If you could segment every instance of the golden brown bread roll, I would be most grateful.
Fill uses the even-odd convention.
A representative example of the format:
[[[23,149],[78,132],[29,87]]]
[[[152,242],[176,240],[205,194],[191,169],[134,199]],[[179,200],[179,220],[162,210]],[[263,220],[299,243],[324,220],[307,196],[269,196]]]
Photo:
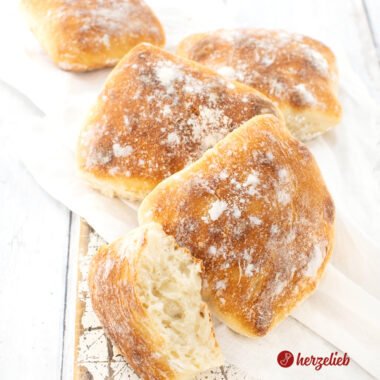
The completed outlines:
[[[179,245],[188,248],[195,257],[202,260],[205,268],[203,276],[203,295],[213,312],[232,329],[242,334],[253,337],[264,335],[280,321],[286,317],[297,304],[311,294],[322,275],[333,249],[335,208],[316,162],[306,146],[291,137],[283,122],[269,114],[255,117],[227,136],[195,163],[162,182],[144,199],[139,211],[139,223],[143,224],[152,221],[160,223],[167,234],[173,235]]]
[[[221,30],[211,33],[197,34],[191,35],[183,40],[179,45],[177,53],[181,56],[194,60],[209,67],[230,79],[236,80],[253,87],[265,94],[277,104],[283,113],[287,126],[295,137],[305,141],[324,132],[338,124],[341,119],[341,107],[337,98],[338,82],[338,74],[334,55],[328,47],[318,41],[308,37],[279,30],[253,29],[236,29],[234,30]]]
[[[141,44],[130,52],[111,73],[102,91],[89,113],[80,133],[77,151],[77,158],[79,169],[83,177],[93,186],[109,196],[117,195],[128,199],[142,199],[161,181],[199,158],[209,148],[239,125],[257,114],[271,113],[281,117],[280,112],[265,96],[253,89],[244,85],[227,81],[221,76],[194,62],[181,58],[148,44]]]
[[[142,42],[148,42],[162,47],[165,42],[165,36],[161,24],[152,11],[143,0],[21,0],[20,6],[32,31],[54,63],[62,69],[72,71],[85,71],[114,65],[131,49]]]
[[[191,256],[187,249],[179,248],[173,238],[166,235],[159,224],[151,223],[134,230],[112,244],[101,248],[91,262],[89,277],[89,286],[93,308],[98,316],[107,334],[136,373],[146,380],[191,379],[202,371],[223,364],[223,357],[216,341],[210,314],[206,305],[201,298],[201,279],[202,263]]]

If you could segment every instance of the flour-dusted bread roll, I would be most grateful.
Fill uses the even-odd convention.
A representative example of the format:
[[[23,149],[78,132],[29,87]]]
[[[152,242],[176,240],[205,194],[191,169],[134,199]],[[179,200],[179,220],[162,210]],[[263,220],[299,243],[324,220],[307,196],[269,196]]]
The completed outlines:
[[[309,37],[278,30],[254,29],[236,29],[234,30],[220,30],[212,33],[196,34],[189,36],[180,43],[177,53],[182,56],[194,60],[215,70],[230,79],[236,80],[259,90],[273,100],[284,114],[287,126],[295,137],[303,140],[307,140],[325,132],[339,123],[341,119],[341,107],[337,98],[338,82],[338,74],[334,55],[327,46]]]
[[[143,199],[159,182],[198,159],[208,149],[234,129],[255,115],[269,113],[282,117],[276,107],[263,95],[250,87],[227,81],[220,75],[196,63],[179,57],[147,44],[142,44],[131,51],[112,72],[98,98],[89,113],[80,134],[77,152],[77,159],[80,173],[91,185],[109,196],[117,195],[128,199]]]
[[[297,304],[311,294],[322,275],[333,249],[334,225],[334,205],[317,165],[308,148],[292,137],[282,122],[269,114],[254,118],[235,130],[191,166],[186,168],[159,184],[144,200],[139,211],[139,222],[143,224],[152,221],[160,223],[166,233],[173,235],[179,245],[188,248],[195,257],[202,260],[205,268],[203,276],[203,295],[213,312],[232,329],[247,336],[262,336],[288,315]]]
[[[143,0],[21,0],[20,6],[32,31],[54,63],[62,69],[72,71],[85,71],[114,65],[131,49],[142,42],[148,42],[162,47],[165,42],[165,36],[161,24],[152,11]]]
[[[161,226],[155,223],[151,223],[136,229],[112,244],[101,248],[91,262],[89,277],[89,286],[93,307],[107,334],[136,373],[146,380],[191,379],[204,370],[222,365],[223,357],[215,338],[210,314],[206,305],[201,299],[201,280],[202,262],[193,258],[187,249],[178,247],[174,239],[164,233]]]

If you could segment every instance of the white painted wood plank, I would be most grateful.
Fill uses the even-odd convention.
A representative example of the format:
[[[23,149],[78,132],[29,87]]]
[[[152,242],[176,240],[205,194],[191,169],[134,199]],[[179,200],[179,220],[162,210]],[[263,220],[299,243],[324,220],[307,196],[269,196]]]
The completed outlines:
[[[0,117],[0,331],[0,378],[9,380],[30,379],[59,379],[61,353],[64,291],[65,287],[66,259],[68,240],[69,214],[67,209],[50,198],[35,182],[18,161],[12,148],[13,142],[10,136],[15,126],[12,122],[13,116],[17,117],[22,113],[34,115],[39,114],[27,101],[4,86],[0,84],[0,99],[2,106]]]
[[[64,320],[64,340],[62,362],[61,379],[66,380],[73,380],[73,372],[75,349],[76,320],[78,275],[78,256],[83,253],[79,251],[84,249],[87,253],[88,237],[88,232],[90,228],[79,216],[74,214],[72,217],[68,263],[66,295],[65,306],[66,304]]]
[[[366,8],[368,19],[369,17],[371,27],[377,50],[377,57],[380,65],[380,1],[378,0],[363,0],[364,7]]]

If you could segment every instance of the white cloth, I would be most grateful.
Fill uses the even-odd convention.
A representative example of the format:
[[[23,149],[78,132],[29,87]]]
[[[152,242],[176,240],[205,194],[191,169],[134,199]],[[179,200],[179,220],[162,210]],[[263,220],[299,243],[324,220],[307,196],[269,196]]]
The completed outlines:
[[[344,116],[342,123],[336,129],[308,143],[317,160],[336,205],[337,213],[336,242],[332,260],[317,290],[283,322],[265,337],[254,340],[239,336],[220,323],[216,328],[216,335],[228,361],[235,364],[252,377],[266,379],[283,378],[315,378],[323,374],[324,378],[361,378],[380,377],[380,206],[378,189],[373,168],[377,160],[376,145],[379,127],[376,105],[342,53],[337,49],[341,88],[340,93]],[[47,116],[43,121],[20,117],[19,127],[15,131],[15,149],[37,182],[50,194],[85,219],[106,241],[112,241],[136,226],[136,206],[117,199],[110,199],[91,189],[76,175],[74,153],[76,137],[85,114],[99,91],[109,71],[101,70],[90,73],[67,73],[56,68],[45,55],[38,44],[23,25],[15,10],[11,10],[7,18],[7,33],[14,33],[15,40],[3,49],[13,56],[12,60],[0,60],[0,78],[30,98]],[[175,2],[168,0],[155,0],[152,6],[162,21],[168,37],[168,46],[172,51],[181,38],[192,32],[209,30],[233,25],[227,9],[218,1]],[[277,353],[286,349],[296,354],[329,356],[331,352],[347,352],[353,361],[348,367],[324,367],[319,373],[310,367],[281,368],[276,362]],[[211,11],[197,12],[199,4]]]

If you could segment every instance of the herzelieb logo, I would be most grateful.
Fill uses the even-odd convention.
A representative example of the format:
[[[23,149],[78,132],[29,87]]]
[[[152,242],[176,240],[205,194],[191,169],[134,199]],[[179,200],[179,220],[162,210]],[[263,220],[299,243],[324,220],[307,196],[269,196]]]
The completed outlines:
[[[296,363],[294,363],[298,366],[308,366],[312,365],[317,372],[324,366],[347,366],[350,362],[350,357],[345,353],[343,357],[338,357],[338,352],[334,352],[328,357],[316,357],[312,355],[310,356],[302,357],[300,352],[298,353]],[[290,367],[294,362],[294,355],[289,351],[284,350],[280,352],[277,357],[277,361],[280,366],[284,368]]]
[[[291,366],[293,364],[294,360],[294,358],[293,354],[289,351],[282,351],[278,354],[277,358],[278,364],[282,367],[286,368]]]

